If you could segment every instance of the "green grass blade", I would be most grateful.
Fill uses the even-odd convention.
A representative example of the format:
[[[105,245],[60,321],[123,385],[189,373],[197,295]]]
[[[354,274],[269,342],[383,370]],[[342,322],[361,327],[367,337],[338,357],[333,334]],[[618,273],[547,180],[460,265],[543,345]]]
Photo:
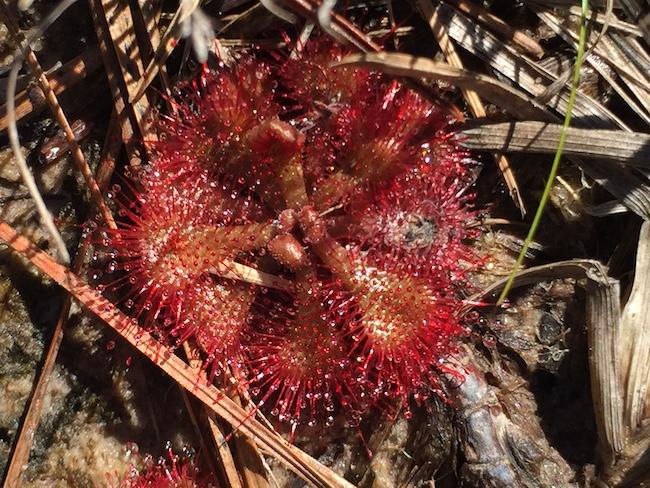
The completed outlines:
[[[581,19],[579,35],[579,40],[571,90],[563,126],[559,138],[556,152],[543,193],[521,251],[511,272],[504,288],[497,301],[497,305],[501,305],[506,299],[512,287],[515,277],[521,266],[527,251],[536,233],[542,218],[559,166],[566,138],[566,130],[570,124],[573,109],[580,79],[580,71],[585,51],[587,24],[586,19],[589,8],[589,4],[588,0],[582,0]]]

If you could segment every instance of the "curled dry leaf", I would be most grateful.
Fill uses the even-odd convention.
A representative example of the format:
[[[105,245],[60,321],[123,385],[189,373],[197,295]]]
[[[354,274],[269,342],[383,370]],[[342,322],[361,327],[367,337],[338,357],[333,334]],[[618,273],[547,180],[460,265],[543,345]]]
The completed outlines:
[[[602,422],[606,426],[618,426],[622,432],[616,444],[610,444],[601,454],[605,462],[604,479],[612,485],[618,484],[635,485],[650,475],[650,465],[647,454],[650,444],[650,433],[648,429],[648,409],[650,374],[650,330],[647,325],[650,303],[650,225],[646,221],[641,228],[637,252],[635,276],[630,295],[620,315],[611,322],[603,337],[597,339],[601,342],[611,337],[614,341],[610,356],[601,359],[607,369],[607,375],[600,380],[608,385],[618,386],[618,390],[610,391],[611,395],[600,400],[595,398],[596,411],[603,416]],[[618,296],[614,296],[614,301],[618,302]]]

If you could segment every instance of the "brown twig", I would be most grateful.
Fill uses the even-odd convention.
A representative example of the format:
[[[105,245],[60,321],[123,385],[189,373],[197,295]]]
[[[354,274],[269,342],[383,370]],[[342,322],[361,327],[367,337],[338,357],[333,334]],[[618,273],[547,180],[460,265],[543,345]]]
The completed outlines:
[[[222,474],[227,487],[236,488],[243,488],[237,470],[232,453],[214,414],[210,409],[204,407],[200,410],[201,416],[197,415],[193,405],[188,396],[186,391],[181,387],[183,398],[194,425],[197,426],[200,420],[207,425],[207,429],[198,429],[197,435],[204,450],[209,464],[215,475],[217,471],[212,459],[209,455],[208,446],[203,431],[207,431],[212,440],[214,447],[219,458]],[[200,370],[201,366],[200,352],[196,346],[191,345],[187,341],[183,343],[183,349],[187,358],[189,365],[196,370]]]
[[[99,50],[96,48],[91,48],[74,58],[50,74],[48,78],[50,86],[55,94],[59,95],[70,88],[74,86],[93,72],[101,65],[98,58]],[[16,95],[16,105],[15,112],[16,120],[18,121],[44,106],[45,102],[43,93],[39,89],[35,88],[33,89],[27,89]],[[8,123],[8,119],[6,113],[6,105],[0,106],[0,132],[6,130]]]
[[[76,139],[75,135],[59,103],[58,99],[32,49],[27,45],[25,56],[33,76],[37,79],[52,113],[63,131],[70,146],[71,153],[79,171],[82,175],[93,200],[101,216],[109,227],[115,228],[115,223],[112,214],[105,201],[97,183]],[[4,3],[0,1],[0,15],[13,36],[22,41],[23,37],[11,13]]]
[[[511,41],[530,54],[539,59],[545,54],[544,50],[540,44],[532,38],[520,30],[512,27],[500,18],[485,9],[478,4],[467,0],[444,0],[450,3],[462,11],[500,34],[505,38]]]
[[[18,429],[13,448],[5,474],[4,486],[10,488],[22,486],[22,475],[27,464],[33,441],[34,435],[40,421],[43,401],[62,341],[71,305],[71,299],[69,295],[64,302],[47,349],[42,367],[37,378],[24,416]],[[116,139],[116,132],[118,128],[116,115],[113,114],[107,135],[103,153],[97,174],[97,183],[104,192],[112,175],[112,173],[120,146],[110,142]],[[91,247],[90,238],[86,237],[80,247],[74,261],[73,268],[76,274],[81,271]]]

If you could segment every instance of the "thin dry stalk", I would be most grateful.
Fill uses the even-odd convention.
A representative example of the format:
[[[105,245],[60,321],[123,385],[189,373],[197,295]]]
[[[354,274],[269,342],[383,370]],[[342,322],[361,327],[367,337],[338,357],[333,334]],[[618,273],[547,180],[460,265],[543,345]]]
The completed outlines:
[[[27,45],[26,50],[26,58],[33,75],[38,81],[39,85],[45,96],[46,101],[51,111],[64,133],[77,168],[82,175],[93,200],[103,220],[109,228],[116,228],[115,222],[85,157],[77,141],[74,133],[59,103],[58,99],[32,49]],[[11,34],[22,42],[23,38],[16,22],[3,1],[0,5],[0,13]]]
[[[201,418],[195,414],[194,408],[185,390],[181,388],[183,394],[183,398],[192,419],[193,424],[197,427],[200,420],[209,427],[206,429],[197,428],[197,433],[206,457],[210,465],[214,464],[209,452],[203,431],[205,430],[211,437],[213,446],[219,459],[218,459],[224,479],[229,487],[234,488],[243,488],[239,476],[237,468],[232,453],[214,414],[211,410],[203,406],[201,410]],[[189,366],[197,370],[201,370],[201,365],[200,352],[196,346],[192,345],[188,342],[183,343],[183,349],[188,360]],[[212,468],[214,473],[216,473],[216,468]]]
[[[220,19],[223,24],[216,32],[217,37],[218,36],[227,32],[235,26],[248,22],[254,14],[264,7],[261,3],[253,3],[250,7],[239,13],[225,16]],[[224,39],[221,41],[233,46],[241,47],[245,46],[249,47],[253,45],[259,45],[256,43],[262,39],[247,38],[245,39],[230,40]],[[275,40],[268,40],[267,38],[266,42],[271,44],[276,47],[279,45],[284,45],[283,41]],[[261,43],[259,47],[265,47],[269,44]]]
[[[506,39],[511,41],[526,52],[538,59],[542,58],[545,52],[540,44],[522,31],[512,27],[500,18],[485,9],[478,4],[467,0],[444,0],[453,5],[461,11],[467,14],[499,34]]]
[[[68,269],[55,261],[46,253],[39,249],[5,222],[0,222],[0,238],[10,245],[13,249],[74,296],[79,301],[161,369],[214,412],[240,432],[250,437],[307,482],[319,488],[353,488],[353,485],[305,453],[262,425],[251,415],[227,397],[226,393],[207,383],[201,372],[189,366],[166,347],[141,328],[135,321],[122,313],[117,308]]]
[[[15,96],[18,74],[31,43],[43,34],[45,30],[71,6],[75,0],[62,0],[41,22],[40,24],[29,32],[25,45],[18,48],[10,70],[7,82],[7,91],[8,97],[7,102],[8,130],[9,140],[21,178],[34,202],[37,211],[45,227],[49,233],[59,256],[65,263],[69,263],[70,257],[65,243],[54,222],[52,214],[50,213],[36,184],[34,176],[28,166],[20,146],[17,125],[15,118]],[[6,15],[5,23],[10,21],[10,16]]]
[[[22,476],[27,464],[33,441],[41,416],[43,400],[48,388],[49,380],[54,368],[64,333],[64,328],[67,321],[72,301],[69,295],[64,302],[47,348],[44,361],[33,388],[26,412],[18,429],[5,475],[5,487],[18,487],[22,485]],[[119,148],[109,142],[116,139],[118,129],[117,118],[114,114],[109,125],[109,130],[107,134],[104,154],[99,165],[97,181],[102,191],[105,191],[112,175]],[[82,269],[91,248],[90,237],[86,237],[80,247],[75,258],[73,266],[75,273],[79,273]]]
[[[450,39],[443,23],[441,23],[439,17],[430,0],[418,0],[417,3],[422,12],[423,16],[428,23],[447,61],[450,65],[460,69],[464,69],[463,63],[453,43]],[[520,209],[522,216],[525,216],[526,210],[517,181],[507,158],[501,153],[495,152],[491,154],[495,160],[507,186],[511,197],[516,206]],[[462,88],[461,90],[470,110],[475,118],[481,118],[486,117],[487,113],[482,101],[477,92],[469,88]],[[461,2],[463,5],[467,2]]]
[[[150,109],[145,97],[134,105],[128,104],[128,79],[133,90],[134,79],[129,70],[123,71],[123,65],[118,62],[116,51],[122,52],[122,61],[130,63],[129,58],[125,51],[130,51],[132,44],[136,42],[131,28],[132,22],[129,8],[118,8],[117,2],[107,6],[107,15],[101,0],[89,0],[91,13],[102,56],[115,110],[119,117],[122,130],[122,141],[124,142],[131,166],[136,166],[140,164],[144,156],[139,149],[137,141],[153,141],[158,140],[150,124]],[[115,23],[110,30],[107,19],[111,15],[115,15]],[[112,36],[113,32],[121,41],[120,45],[114,45]],[[136,130],[141,131],[137,135]]]
[[[111,47],[111,42],[110,37],[107,33],[104,16],[100,15],[101,9],[98,0],[89,0],[90,4],[90,10],[99,44],[104,66],[109,84],[114,106],[114,112],[117,114],[121,129],[121,140],[125,145],[127,153],[131,166],[138,166],[143,158],[135,143],[136,137],[134,126],[131,120],[133,112],[132,107],[126,105],[122,92],[120,81],[118,77],[119,68]]]
[[[271,13],[289,23],[294,24],[297,22],[296,16],[292,13],[282,8],[276,0],[260,0],[260,3]]]
[[[642,118],[647,121],[650,108],[650,96],[649,79],[645,71],[637,68],[631,58],[613,42],[611,36],[600,36],[596,39],[599,40],[598,45],[594,42],[590,48],[598,55],[600,59],[589,56],[584,57],[599,74],[608,76],[602,65],[603,60],[627,82],[627,87],[635,96],[644,109],[640,112],[637,104],[630,104],[631,108]],[[564,26],[560,18],[548,12],[536,8],[535,10],[540,19],[575,48],[577,44],[576,34]],[[635,53],[635,59],[639,55]]]
[[[95,48],[90,48],[51,73],[48,77],[50,86],[55,94],[59,95],[74,86],[99,68],[100,64],[98,57],[99,51]],[[23,91],[16,95],[15,117],[17,122],[37,110],[44,106],[44,96],[39,89],[29,89]],[[0,107],[0,132],[6,130],[8,123],[6,104]]]
[[[166,30],[164,35],[157,45],[153,57],[148,64],[143,75],[132,88],[129,89],[129,102],[135,104],[141,99],[147,88],[154,79],[163,66],[177,44],[180,37],[180,33],[181,23],[187,19],[199,6],[200,0],[190,0],[190,5],[181,0],[178,8]]]
[[[269,483],[266,478],[264,464],[258,447],[254,440],[250,438],[235,432],[234,437],[235,457],[237,461],[244,484],[245,488],[269,488]],[[241,397],[237,394],[230,397],[237,404],[242,406]],[[249,411],[253,413],[249,407]]]

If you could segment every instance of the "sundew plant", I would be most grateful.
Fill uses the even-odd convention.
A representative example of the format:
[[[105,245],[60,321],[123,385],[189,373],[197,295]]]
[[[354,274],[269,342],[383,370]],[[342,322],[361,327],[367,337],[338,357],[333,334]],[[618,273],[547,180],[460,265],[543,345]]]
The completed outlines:
[[[457,340],[466,333],[457,315],[467,286],[466,274],[478,262],[467,241],[474,236],[470,170],[467,155],[454,144],[444,110],[399,82],[365,68],[329,67],[346,53],[341,47],[323,39],[308,42],[298,60],[260,51],[243,55],[231,66],[205,71],[197,81],[179,87],[175,114],[158,116],[159,141],[151,144],[153,156],[149,164],[115,193],[119,204],[118,229],[99,229],[102,252],[106,255],[104,288],[141,324],[174,347],[189,340],[203,351],[205,368],[216,376],[228,373],[271,415],[292,426],[330,424],[340,412],[352,423],[370,409],[419,402],[438,389],[438,378]],[[278,285],[243,279],[241,268],[277,278]]]

